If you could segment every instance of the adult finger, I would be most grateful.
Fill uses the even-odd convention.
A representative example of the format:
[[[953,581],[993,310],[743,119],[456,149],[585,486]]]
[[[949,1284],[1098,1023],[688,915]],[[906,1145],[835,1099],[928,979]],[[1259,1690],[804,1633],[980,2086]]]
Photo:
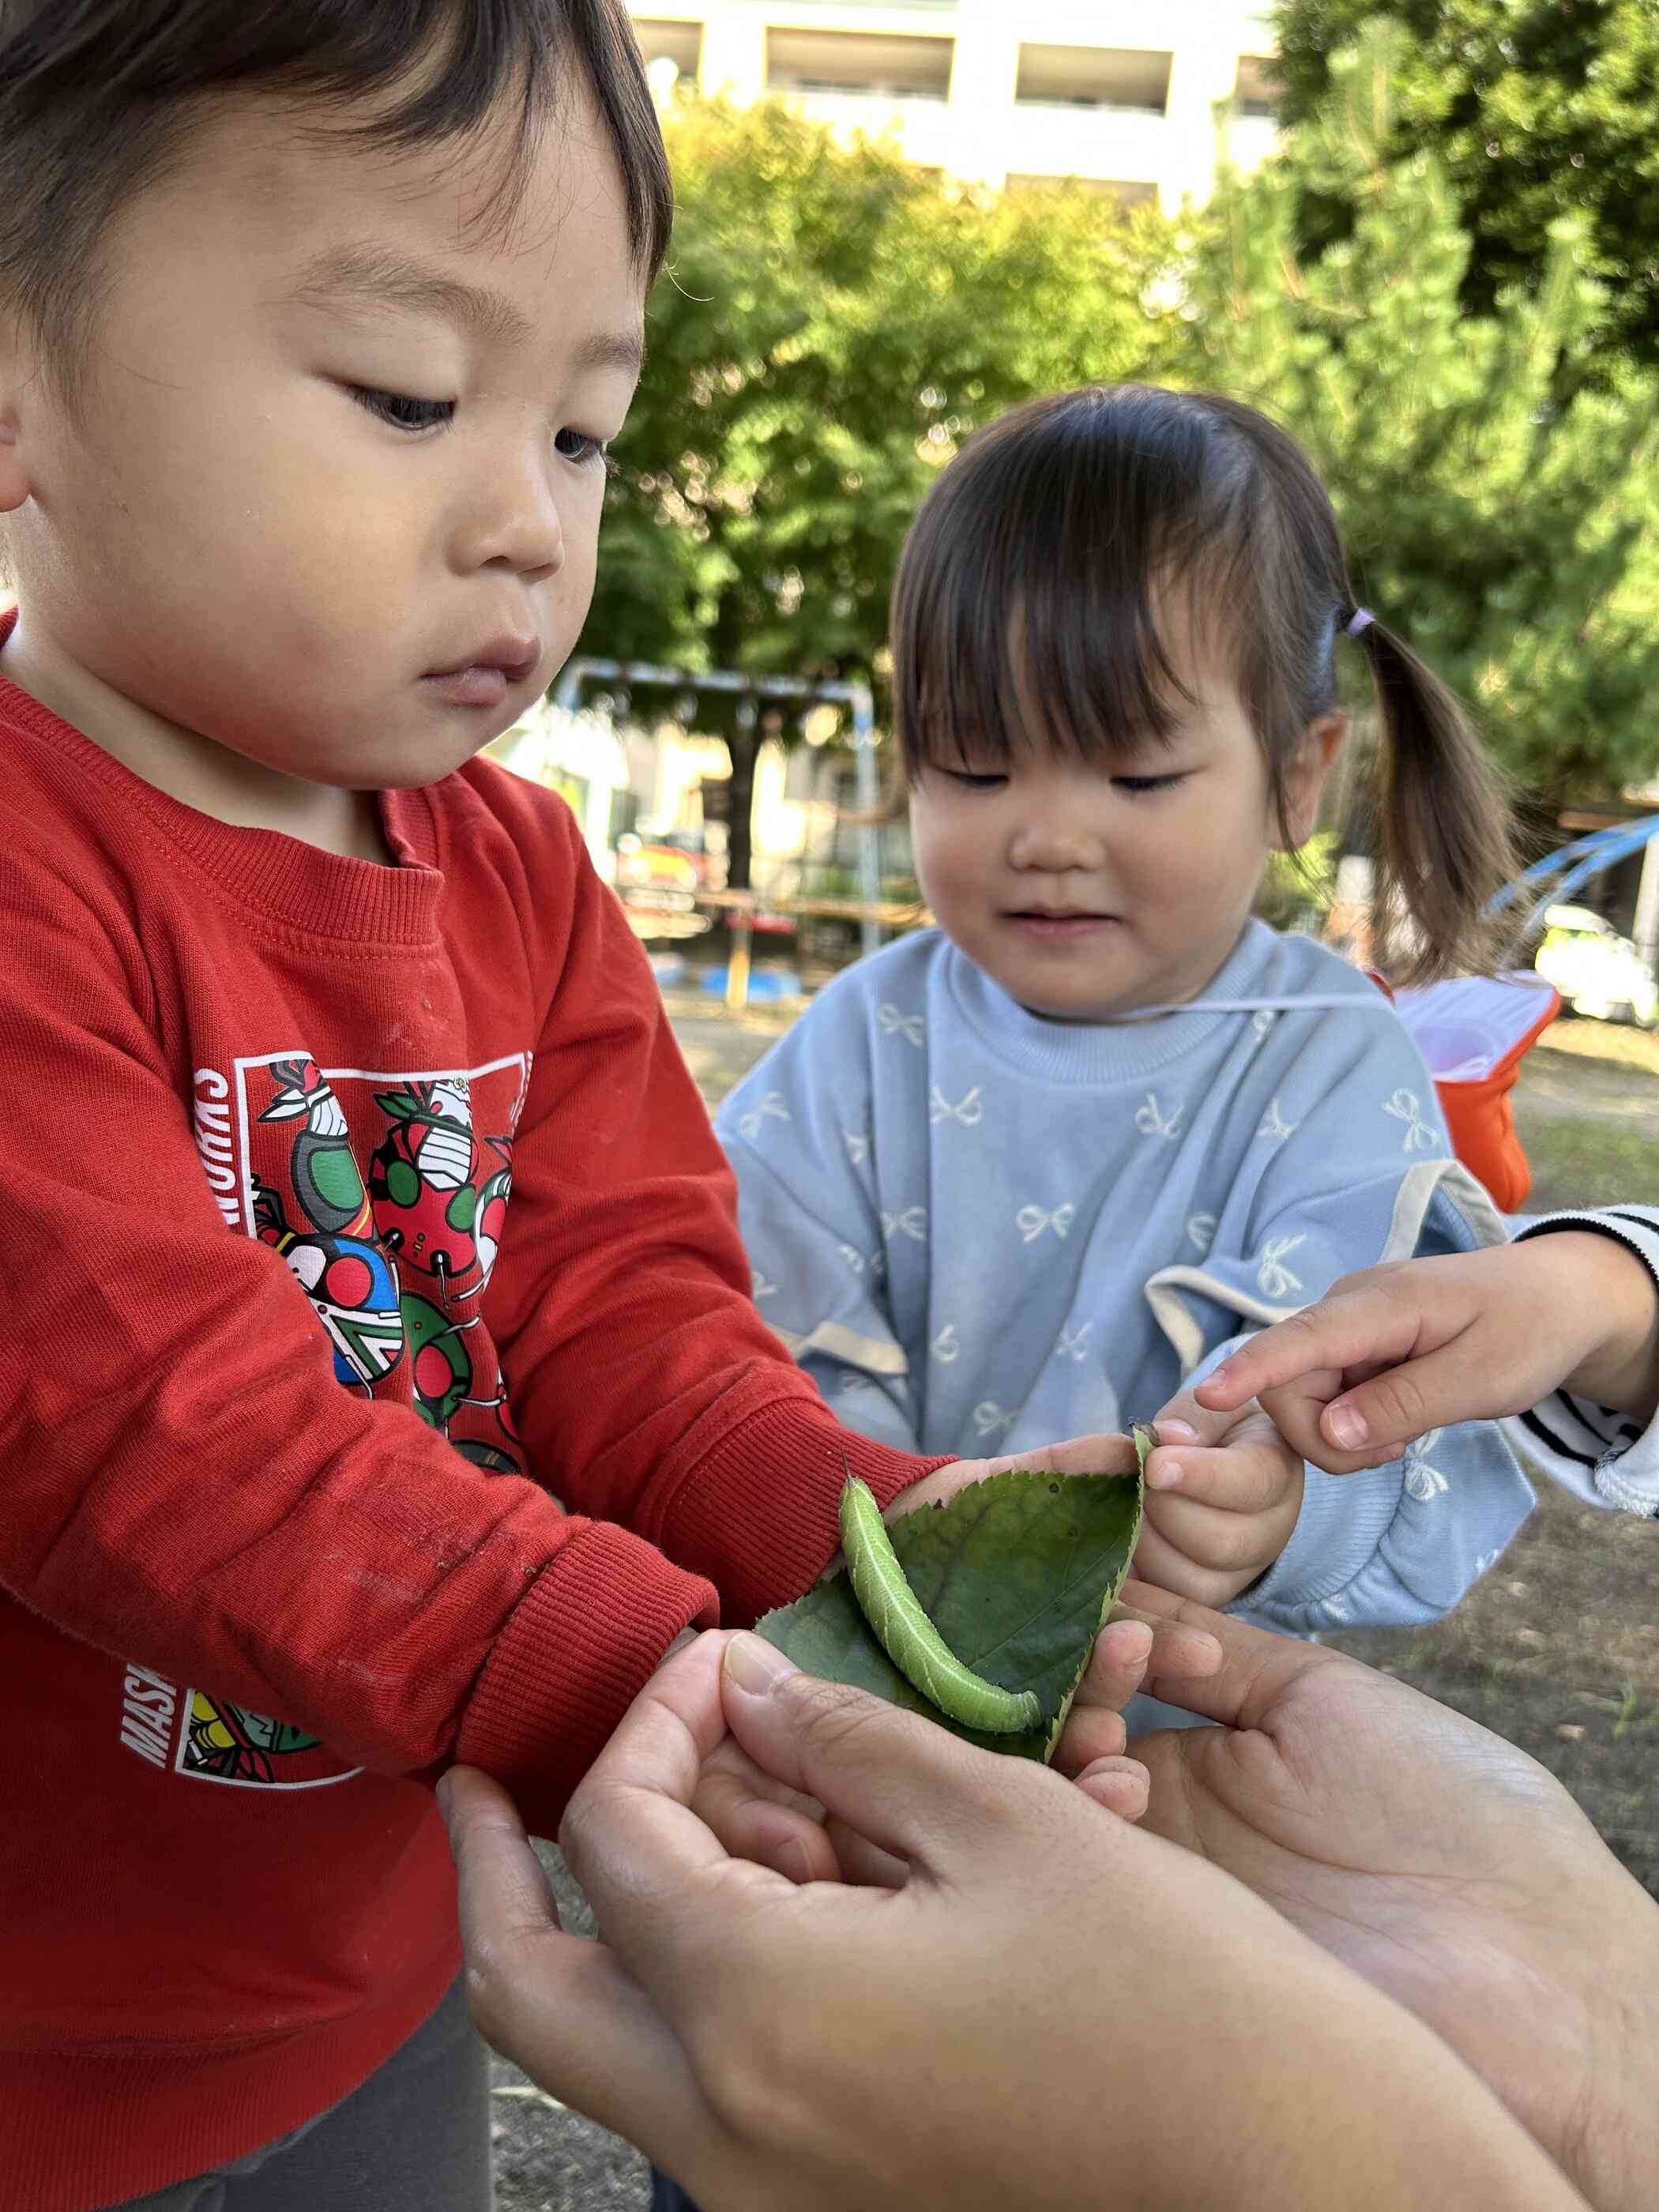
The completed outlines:
[[[1225,1726],[1241,1729],[1261,1727],[1297,1677],[1316,1668],[1358,1664],[1334,1650],[1267,1632],[1158,1587],[1141,1590],[1138,1601],[1163,1620],[1206,1631],[1216,1638],[1223,1656],[1216,1673],[1205,1678],[1165,1678],[1152,1673],[1146,1688],[1159,1699]]]
[[[840,1879],[843,1871],[825,1828],[822,1809],[814,1802],[758,1771],[740,1747],[728,1739],[706,1764],[692,1798],[693,1809],[732,1856],[771,1868],[794,1883]]]
[[[1155,1638],[1152,1625],[1127,1618],[1109,1621],[1097,1636],[1078,1692],[1078,1703],[1118,1711],[1140,1687],[1152,1656]]]
[[[1075,1785],[1114,1816],[1133,1823],[1145,1815],[1150,1802],[1151,1778],[1148,1771],[1139,1761],[1126,1756],[1096,1760],[1075,1777]]]
[[[1156,1595],[1152,1587],[1132,1573],[1121,1586],[1109,1618],[1112,1622],[1126,1620],[1140,1621],[1153,1631],[1153,1647],[1146,1674],[1167,1680],[1182,1677],[1201,1677],[1215,1673],[1222,1662],[1219,1641],[1206,1628],[1165,1617],[1146,1608],[1145,1601],[1149,1595]]]
[[[708,1763],[726,1738],[720,1670],[733,1632],[709,1632],[661,1667],[641,1691],[573,1797],[562,1823],[558,1843],[607,1934],[632,1963],[635,1954],[670,1956],[663,1935],[686,1891],[697,1883],[717,1876],[775,1880],[759,1866],[739,1867],[692,1807]]]
[[[727,1723],[738,1742],[761,1768],[811,1796],[868,1842],[911,1866],[942,1874],[970,1863],[1006,1838],[1009,1806],[1025,1795],[1061,1784],[1043,1768],[981,1750],[921,1717],[848,1686],[821,1680],[793,1669],[764,1639],[745,1634],[733,1638],[721,1678]]]
[[[994,1473],[1016,1469],[1030,1469],[1066,1475],[1133,1472],[1138,1461],[1133,1439],[1122,1432],[1106,1432],[1066,1440],[1032,1452],[1000,1457],[987,1463]]]
[[[466,1960],[469,2007],[481,2035],[571,2107],[648,2147],[660,2127],[665,2144],[697,2116],[700,2104],[679,2043],[639,1984],[623,1971],[607,1946],[562,1933],[547,1881],[507,1792],[477,1770],[456,1766],[443,1778],[437,1791],[457,1869],[458,1912]]]
[[[1122,1713],[1114,1709],[1086,1706],[1074,1702],[1049,1762],[1056,1771],[1074,1777],[1096,1762],[1124,1755],[1127,1746],[1127,1730]]]

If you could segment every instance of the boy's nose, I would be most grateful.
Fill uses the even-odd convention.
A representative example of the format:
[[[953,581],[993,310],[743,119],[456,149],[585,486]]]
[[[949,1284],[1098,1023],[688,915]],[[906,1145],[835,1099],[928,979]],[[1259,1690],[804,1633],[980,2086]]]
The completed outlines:
[[[488,467],[477,483],[472,509],[461,532],[460,563],[469,569],[496,565],[534,581],[556,573],[563,565],[565,552],[560,514],[545,460],[538,455],[498,468]]]

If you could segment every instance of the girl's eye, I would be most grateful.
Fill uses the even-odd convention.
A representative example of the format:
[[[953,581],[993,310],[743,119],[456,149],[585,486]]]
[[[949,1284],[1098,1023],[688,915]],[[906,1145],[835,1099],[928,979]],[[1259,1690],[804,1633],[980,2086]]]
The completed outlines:
[[[563,428],[556,434],[555,447],[562,458],[577,465],[588,465],[608,460],[605,441],[574,429]]]
[[[1131,795],[1139,795],[1173,788],[1185,780],[1185,771],[1153,776],[1117,776],[1111,779],[1115,787]]]
[[[352,398],[371,415],[394,428],[412,432],[429,429],[452,420],[455,409],[454,401],[424,399],[371,387],[349,386]]]
[[[1006,787],[1008,779],[1005,773],[946,769],[942,772],[957,787],[966,790],[988,792],[1000,790]]]

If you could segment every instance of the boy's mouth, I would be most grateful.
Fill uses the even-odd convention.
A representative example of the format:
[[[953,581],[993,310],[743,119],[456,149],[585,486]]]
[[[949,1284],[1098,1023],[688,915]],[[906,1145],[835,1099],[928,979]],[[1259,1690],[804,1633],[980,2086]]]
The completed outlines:
[[[428,673],[421,681],[433,687],[447,702],[457,706],[491,708],[500,706],[510,690],[524,684],[534,676],[542,657],[538,641],[503,635],[489,641],[458,662]]]

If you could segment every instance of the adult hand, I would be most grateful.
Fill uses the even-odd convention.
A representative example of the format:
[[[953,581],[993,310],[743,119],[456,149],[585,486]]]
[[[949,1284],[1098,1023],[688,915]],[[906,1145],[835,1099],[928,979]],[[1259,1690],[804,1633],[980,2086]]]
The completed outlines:
[[[1138,1820],[1145,1811],[1149,1787],[1145,1768],[1126,1754],[1122,1710],[1154,1668],[1164,1682],[1197,1683],[1221,1665],[1221,1645],[1210,1631],[1150,1613],[1141,1601],[1151,1594],[1133,1578],[1126,1583],[1094,1649],[1053,1759],[1058,1771],[1073,1775],[1090,1766],[1091,1792],[1098,1802],[1126,1820]],[[795,1881],[841,1879],[899,1886],[906,1870],[804,1792],[756,1765],[736,1737],[729,1735],[704,1763],[694,1799],[695,1810],[731,1853],[769,1866]]]
[[[1199,1438],[1253,1397],[1259,1399],[1286,1439],[1310,1462],[1336,1474],[1389,1462],[1416,1437],[1442,1425],[1524,1413],[1562,1386],[1608,1407],[1650,1416],[1659,1401],[1659,1298],[1651,1273],[1626,1245],[1598,1232],[1561,1231],[1480,1252],[1393,1263],[1342,1278],[1322,1300],[1249,1340],[1191,1393],[1198,1409],[1182,1407]]]
[[[1152,1690],[1223,1725],[1151,1734],[1132,1746],[1152,1777],[1147,1826],[1233,1875],[1322,1948],[1410,2010],[1462,2055],[1601,2212],[1649,2212],[1659,2197],[1659,1910],[1612,1856],[1565,1790],[1526,1753],[1404,1684],[1334,1651],[1277,1637],[1152,1591],[1143,1605],[1214,1632],[1226,1656],[1218,1675]]]
[[[1475,2078],[1425,2031],[1223,1875],[1117,1820],[1050,1770],[984,1752],[864,1693],[804,1677],[757,1638],[711,1634],[677,1656],[643,1692],[574,1799],[559,1839],[604,1930],[598,1946],[560,1933],[544,1879],[505,1795],[481,1775],[457,1769],[445,1781],[474,2015],[485,2035],[568,2104],[630,2137],[714,2212],[1085,2212],[1106,2196],[1157,2212],[1222,2202],[1237,2212],[1318,2202],[1339,2212],[1395,2212],[1405,2203],[1536,2212],[1583,2204]],[[690,1808],[701,1771],[728,1725],[758,1765],[823,1803],[911,1869],[902,1890],[792,1884],[771,1870],[731,1858]]]

